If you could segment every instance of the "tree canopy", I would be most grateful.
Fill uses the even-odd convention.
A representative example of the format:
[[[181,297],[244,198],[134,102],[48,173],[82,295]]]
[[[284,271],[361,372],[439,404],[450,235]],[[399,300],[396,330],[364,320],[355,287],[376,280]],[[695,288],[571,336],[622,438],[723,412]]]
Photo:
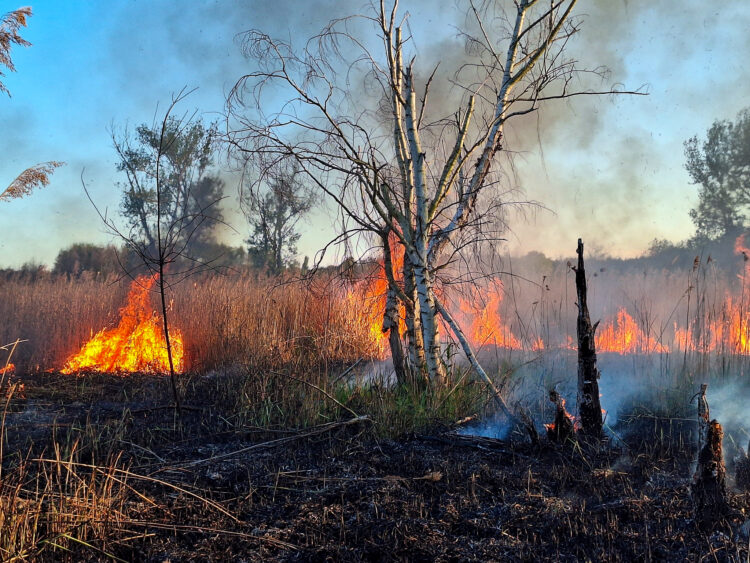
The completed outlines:
[[[140,125],[133,132],[112,133],[113,144],[119,158],[117,169],[125,174],[126,180],[119,185],[122,192],[121,213],[130,227],[130,236],[142,240],[146,245],[155,246],[157,214],[164,225],[180,225],[179,229],[169,234],[174,243],[189,252],[195,251],[211,242],[213,227],[224,220],[221,210],[217,204],[223,195],[223,183],[219,177],[209,172],[216,149],[217,134],[215,125],[204,125],[202,121],[188,121],[172,117],[165,122],[163,134],[160,125]],[[158,188],[160,199],[160,212],[156,214]],[[157,165],[160,181],[157,187]]]
[[[686,168],[693,182],[699,185],[699,201],[697,206],[691,210],[690,215],[696,227],[696,238],[710,240],[735,233],[740,229],[746,227],[750,212],[750,108],[746,108],[739,113],[735,121],[716,120],[709,129],[705,139],[701,140],[694,136],[685,142]]]
[[[247,240],[249,255],[255,266],[268,269],[271,273],[278,274],[294,260],[297,252],[296,245],[302,235],[296,230],[300,219],[309,212],[315,200],[304,183],[299,169],[293,165],[287,166],[277,165],[275,171],[267,177],[267,184],[257,185],[247,191],[244,199],[245,213],[251,226],[251,234]]]

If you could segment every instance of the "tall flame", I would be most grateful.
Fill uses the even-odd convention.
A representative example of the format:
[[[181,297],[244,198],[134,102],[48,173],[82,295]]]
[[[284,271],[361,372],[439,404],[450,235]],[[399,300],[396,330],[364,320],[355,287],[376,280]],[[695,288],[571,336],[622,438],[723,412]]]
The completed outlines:
[[[674,349],[705,353],[714,352],[750,355],[750,284],[750,255],[750,250],[745,243],[744,236],[739,236],[735,243],[735,252],[744,256],[744,268],[740,278],[742,285],[742,296],[725,296],[719,315],[704,313],[691,319],[685,327],[674,325]],[[488,344],[514,350],[524,349],[539,352],[554,346],[540,337],[526,335],[523,341],[515,336],[501,315],[503,296],[502,281],[495,279],[487,283],[472,287],[467,295],[458,297],[458,303],[467,338],[476,349]],[[387,332],[383,332],[383,315],[386,304],[388,285],[381,257],[374,275],[357,283],[347,296],[350,305],[358,317],[368,328],[373,347],[379,357],[384,358],[389,354]],[[599,351],[627,354],[669,353],[670,349],[657,338],[647,333],[624,308],[619,308],[615,318],[607,322],[597,331],[596,346]],[[394,238],[390,241],[394,274],[399,281],[403,266],[403,248]],[[577,350],[577,345],[572,335],[567,335],[566,342],[558,346],[564,349]],[[400,305],[400,333],[404,333],[404,310]]]
[[[347,294],[347,300],[349,304],[363,320],[369,330],[369,336],[373,344],[377,357],[383,359],[389,356],[388,332],[383,330],[384,313],[386,308],[387,296],[389,284],[385,271],[384,257],[377,260],[377,268],[371,275],[356,284]],[[396,241],[395,235],[391,234],[389,240],[393,273],[397,282],[401,280],[404,261],[404,247]],[[405,313],[403,304],[399,303],[399,331],[402,335],[405,331]]]
[[[169,373],[169,363],[166,342],[159,318],[150,303],[149,293],[158,276],[141,276],[134,280],[129,291],[126,304],[120,311],[120,320],[116,327],[109,329],[103,329],[85,343],[78,353],[70,357],[61,371],[68,374],[84,371]],[[184,352],[182,336],[178,330],[170,330],[170,339],[174,369],[179,372],[183,370]]]
[[[718,315],[712,316],[707,314],[691,320],[687,327],[683,328],[675,325],[675,340],[679,349],[683,351],[695,351],[703,353],[713,352],[746,355],[750,355],[750,298],[747,294],[747,289],[746,285],[750,279],[750,251],[745,244],[745,238],[743,234],[736,239],[734,249],[736,254],[743,256],[743,270],[739,277],[742,284],[741,297],[726,295]]]
[[[488,285],[483,295],[477,288],[471,288],[471,299],[461,298],[459,306],[464,315],[470,318],[470,325],[468,334],[473,346],[478,347],[488,344],[492,344],[498,347],[512,349],[523,349],[522,343],[513,334],[502,318],[500,312],[503,296],[502,282],[496,280]],[[533,344],[538,348],[543,348],[543,342],[539,340]]]
[[[596,345],[597,351],[606,352],[614,352],[622,354],[643,353],[649,353],[654,352],[659,353],[668,352],[667,348],[661,344],[654,338],[644,333],[635,321],[624,308],[619,308],[615,322],[608,323],[596,333]]]

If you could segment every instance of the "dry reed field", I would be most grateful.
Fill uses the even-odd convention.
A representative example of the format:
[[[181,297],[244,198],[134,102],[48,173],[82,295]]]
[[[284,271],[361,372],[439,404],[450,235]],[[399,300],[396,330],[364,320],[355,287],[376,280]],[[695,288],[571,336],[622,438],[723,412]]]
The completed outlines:
[[[0,281],[0,562],[145,562],[633,562],[750,563],[750,106],[746,108],[748,1],[691,2],[532,0],[203,1],[49,2],[0,10],[0,97],[2,101]]]
[[[267,367],[307,364],[306,367],[346,362],[378,355],[367,325],[363,326],[351,303],[341,297],[347,292],[342,283],[335,280],[317,282],[313,284],[281,283],[249,275],[196,277],[176,286],[170,295],[175,328],[185,334],[187,370],[204,371],[227,365]],[[124,306],[130,278],[95,279],[92,275],[73,280],[49,275],[33,281],[20,276],[0,282],[3,299],[0,303],[0,339],[4,344],[20,338],[26,341],[16,349],[13,360],[21,371],[56,370],[95,333],[104,328],[117,324],[119,309]],[[156,297],[151,297],[155,310]]]
[[[14,277],[1,282],[5,342],[24,336],[0,385],[3,393],[0,546],[3,560],[77,561],[250,560],[304,561],[345,560],[694,560],[712,554],[719,560],[746,560],[747,550],[742,534],[747,493],[730,478],[730,514],[710,532],[695,527],[690,482],[695,460],[695,387],[705,380],[713,391],[712,411],[726,423],[728,471],[733,476],[748,437],[740,401],[747,389],[736,375],[746,369],[745,354],[719,348],[682,350],[675,342],[675,318],[694,328],[721,318],[725,295],[741,287],[742,279],[718,273],[688,295],[681,287],[702,274],[696,271],[615,274],[622,284],[616,288],[601,270],[602,283],[591,293],[596,307],[616,313],[623,300],[634,325],[608,316],[611,351],[600,354],[602,402],[609,437],[602,443],[530,441],[528,431],[497,413],[487,387],[456,359],[444,386],[425,386],[420,380],[393,385],[364,297],[339,279],[322,278],[312,284],[282,283],[251,275],[209,276],[188,280],[169,291],[172,322],[184,342],[185,370],[177,379],[183,412],[173,408],[168,376],[151,374],[59,373],[68,358],[100,330],[117,328],[131,280]],[[505,288],[504,301],[477,301],[479,336],[492,321],[505,342],[483,342],[479,352],[508,400],[523,407],[539,432],[556,416],[544,390],[553,388],[575,402],[575,351],[559,345],[573,320],[565,305],[567,272],[562,268],[548,277],[546,289]],[[669,298],[655,299],[654,287],[670,288]],[[544,348],[530,346],[541,335]]]

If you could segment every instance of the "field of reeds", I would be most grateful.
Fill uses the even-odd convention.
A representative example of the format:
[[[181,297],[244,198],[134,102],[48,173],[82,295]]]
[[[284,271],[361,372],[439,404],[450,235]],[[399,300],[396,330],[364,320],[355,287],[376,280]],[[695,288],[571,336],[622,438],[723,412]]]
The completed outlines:
[[[346,290],[339,281],[327,280],[309,284],[293,283],[283,284],[250,275],[191,278],[170,291],[170,306],[174,328],[184,334],[188,371],[205,371],[228,365],[263,367],[339,364],[361,358],[371,358],[376,355],[368,328],[358,321],[357,312],[341,297]],[[5,343],[20,338],[27,341],[16,350],[13,360],[23,371],[56,370],[96,332],[117,323],[119,309],[123,306],[131,279],[98,279],[91,277],[69,280],[64,277],[46,276],[32,281],[20,276],[0,282],[3,299],[0,305],[0,317],[5,320],[0,327],[0,339]]]
[[[189,279],[170,290],[171,325],[183,335],[186,371],[177,378],[183,411],[174,408],[168,376],[141,374],[60,374],[64,362],[99,330],[116,325],[131,280],[11,276],[0,282],[0,337],[5,344],[20,339],[0,386],[4,400],[0,457],[0,560],[100,561],[117,560],[483,560],[522,559],[691,560],[713,555],[720,560],[746,560],[748,535],[742,536],[748,493],[732,488],[730,518],[710,533],[696,529],[689,486],[697,449],[694,394],[701,381],[709,383],[712,412],[726,423],[729,473],[749,438],[744,413],[746,354],[730,341],[724,349],[692,335],[680,343],[680,326],[705,334],[726,315],[726,295],[742,299],[743,278],[699,264],[692,270],[642,273],[601,270],[591,279],[593,312],[610,324],[613,349],[600,354],[602,403],[606,410],[607,440],[603,444],[531,442],[527,431],[496,414],[487,388],[455,357],[446,386],[427,387],[419,381],[394,386],[363,300],[351,297],[351,286],[332,276],[309,283],[283,283],[248,274]],[[467,328],[478,318],[474,343],[498,388],[531,416],[541,436],[554,413],[546,392],[555,388],[575,404],[575,352],[567,344],[575,316],[565,267],[558,264],[539,285],[505,281],[501,300],[479,299],[462,313]],[[636,344],[620,329],[617,312],[623,306],[634,321]]]

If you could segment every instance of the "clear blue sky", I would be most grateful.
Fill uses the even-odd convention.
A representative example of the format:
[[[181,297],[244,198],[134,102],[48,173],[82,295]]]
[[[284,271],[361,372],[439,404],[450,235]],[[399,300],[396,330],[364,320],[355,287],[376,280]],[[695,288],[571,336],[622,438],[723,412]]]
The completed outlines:
[[[24,199],[1,204],[0,266],[17,266],[31,259],[51,264],[59,249],[75,242],[110,242],[81,187],[82,174],[97,204],[115,214],[118,206],[117,177],[108,126],[151,122],[158,102],[164,105],[172,93],[185,86],[198,88],[183,107],[198,110],[210,121],[222,110],[225,92],[250,67],[240,56],[234,35],[249,28],[260,28],[275,36],[305,38],[330,19],[361,10],[364,0],[275,1],[121,0],[104,2],[43,0],[32,3],[34,14],[22,35],[34,45],[12,51],[17,70],[3,78],[13,98],[0,97],[0,184],[6,185],[25,167],[46,160],[65,160],[68,166],[56,172],[51,185]],[[555,213],[542,212],[529,222],[514,218],[510,248],[516,251],[539,250],[553,256],[570,255],[578,235],[614,255],[639,255],[653,238],[684,239],[693,233],[687,213],[696,200],[696,191],[683,168],[682,142],[692,134],[702,135],[715,118],[731,119],[750,102],[750,70],[745,60],[750,50],[750,5],[744,0],[723,2],[652,0],[579,1],[578,13],[587,15],[581,33],[575,40],[575,54],[585,66],[609,65],[613,80],[633,88],[648,83],[649,97],[585,100],[555,104],[543,112],[538,123],[543,151],[538,148],[537,121],[526,121],[508,137],[520,152],[517,180],[528,196],[544,204]],[[421,57],[436,58],[432,45],[455,35],[451,23],[459,17],[453,0],[401,1],[402,10],[408,10]],[[332,235],[329,215],[321,209],[303,226],[302,253],[311,254]],[[236,189],[229,183],[228,214],[238,233],[227,233],[227,241],[239,245],[247,229],[239,213],[232,213]],[[0,13],[23,6],[0,0]]]

